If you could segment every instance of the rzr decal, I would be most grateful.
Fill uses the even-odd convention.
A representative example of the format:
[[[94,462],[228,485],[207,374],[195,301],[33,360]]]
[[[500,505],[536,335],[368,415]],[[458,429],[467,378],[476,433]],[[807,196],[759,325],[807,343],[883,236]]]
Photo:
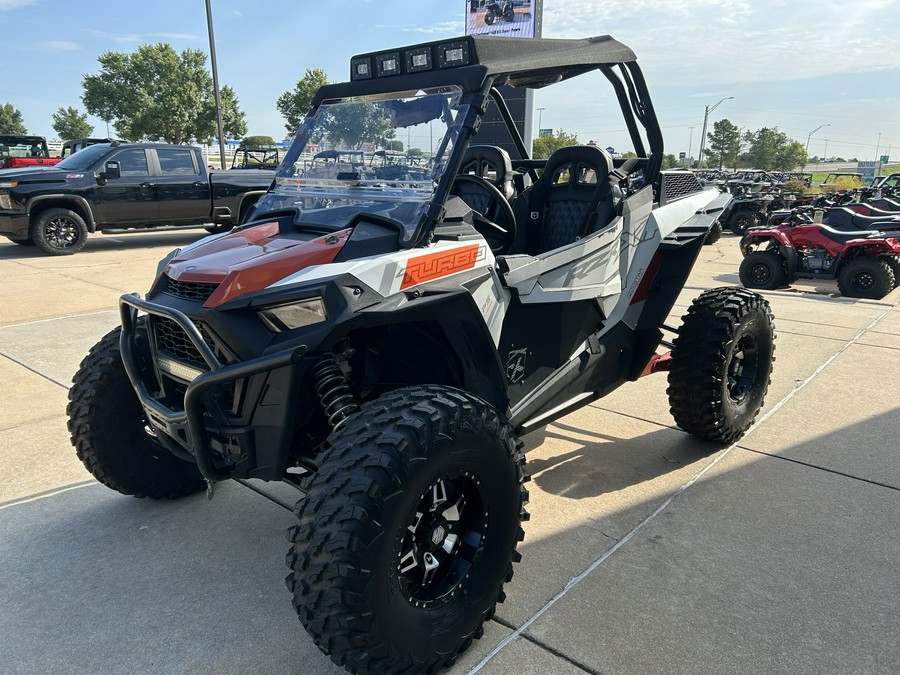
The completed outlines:
[[[410,258],[407,262],[400,288],[401,290],[446,276],[474,268],[479,256],[480,245],[475,244],[467,246]]]

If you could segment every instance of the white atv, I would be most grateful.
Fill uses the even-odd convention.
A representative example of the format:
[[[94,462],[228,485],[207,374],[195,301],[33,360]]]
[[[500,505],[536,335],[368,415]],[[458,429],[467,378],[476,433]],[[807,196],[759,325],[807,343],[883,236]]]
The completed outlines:
[[[748,428],[764,402],[773,358],[774,323],[766,300],[744,289],[714,289],[696,299],[677,330],[663,325],[714,222],[731,197],[713,188],[705,191],[689,171],[661,171],[663,139],[641,71],[630,49],[607,36],[578,40],[465,37],[352,57],[350,82],[323,87],[250,223],[169,254],[145,299],[129,294],[120,299],[122,325],[100,341],[83,362],[70,393],[69,428],[80,458],[101,482],[125,494],[174,499],[231,477],[286,481],[303,491],[292,530],[288,582],[299,617],[319,647],[351,672],[429,672],[448,664],[482,632],[514,571],[527,498],[521,437],[649,372],[668,371],[670,404],[677,425],[700,438],[730,444]],[[538,87],[589,74],[612,84],[638,157],[622,161],[591,145],[561,148],[545,161],[531,159],[497,86]],[[425,168],[421,152],[391,180],[361,169],[367,162],[313,164],[308,147],[381,148],[394,136],[432,149]],[[495,107],[506,124],[510,149],[476,142],[482,116]],[[664,342],[662,329],[678,334],[673,343]],[[643,188],[627,187],[641,175]]]

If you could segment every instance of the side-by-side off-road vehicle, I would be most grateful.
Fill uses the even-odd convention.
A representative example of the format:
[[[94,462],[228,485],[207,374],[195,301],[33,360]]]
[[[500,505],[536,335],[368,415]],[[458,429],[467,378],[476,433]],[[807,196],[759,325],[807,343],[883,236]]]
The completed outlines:
[[[664,326],[713,222],[731,197],[702,185],[687,171],[661,171],[664,143],[644,79],[631,49],[606,36],[577,40],[464,37],[352,57],[350,82],[323,86],[250,221],[226,234],[205,239],[165,257],[147,296],[124,295],[120,302],[122,325],[94,346],[75,376],[68,409],[70,432],[80,458],[99,481],[123,493],[152,498],[179,498],[229,478],[285,481],[303,490],[290,540],[288,585],[300,619],[322,651],[352,672],[431,672],[451,663],[483,630],[513,573],[528,494],[521,437],[652,371],[668,371],[668,396],[676,424],[698,438],[729,444],[745,431],[758,413],[769,383],[774,344],[773,320],[766,300],[746,289],[716,288],[694,300],[679,329]],[[610,83],[638,157],[617,161],[597,146],[567,146],[541,161],[531,159],[497,86],[542,87],[579,75]],[[311,138],[338,147],[383,146],[394,134],[432,152],[428,176],[402,171],[393,181],[331,162],[336,171],[309,175],[303,152]],[[509,130],[512,153],[478,139],[481,119],[494,108]],[[626,187],[640,173],[645,184],[634,192]],[[673,343],[663,342],[663,329],[677,333]]]

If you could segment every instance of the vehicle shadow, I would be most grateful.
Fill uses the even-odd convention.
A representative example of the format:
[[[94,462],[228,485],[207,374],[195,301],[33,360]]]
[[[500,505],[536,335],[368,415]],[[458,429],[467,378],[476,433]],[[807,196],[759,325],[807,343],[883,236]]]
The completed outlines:
[[[591,498],[620,491],[641,483],[649,482],[702,460],[721,449],[724,445],[703,441],[675,428],[660,428],[628,439],[585,430],[563,422],[558,422],[545,429],[525,437],[526,466],[535,484],[548,493],[575,500]],[[552,449],[560,444],[573,449],[561,452]]]
[[[173,248],[187,245],[201,238],[210,235],[204,229],[182,229],[160,230],[150,232],[142,231],[99,233],[89,235],[85,247],[74,255],[80,257],[94,253],[113,251],[127,251],[155,247],[166,247]],[[24,259],[50,258],[34,246],[26,246],[3,239],[0,242],[0,259],[12,260]]]

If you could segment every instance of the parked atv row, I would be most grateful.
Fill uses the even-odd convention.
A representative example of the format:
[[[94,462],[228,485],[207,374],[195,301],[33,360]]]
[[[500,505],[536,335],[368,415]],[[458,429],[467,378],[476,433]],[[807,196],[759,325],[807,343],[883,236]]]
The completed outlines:
[[[790,285],[795,279],[837,279],[839,291],[845,297],[880,299],[894,289],[900,274],[900,204],[896,204],[896,211],[885,211],[858,204],[860,210],[879,211],[880,215],[863,215],[845,207],[834,208],[828,213],[829,223],[817,222],[815,209],[802,208],[774,215],[769,224],[748,230],[741,239],[740,246],[744,258],[738,271],[744,287],[770,290]]]

